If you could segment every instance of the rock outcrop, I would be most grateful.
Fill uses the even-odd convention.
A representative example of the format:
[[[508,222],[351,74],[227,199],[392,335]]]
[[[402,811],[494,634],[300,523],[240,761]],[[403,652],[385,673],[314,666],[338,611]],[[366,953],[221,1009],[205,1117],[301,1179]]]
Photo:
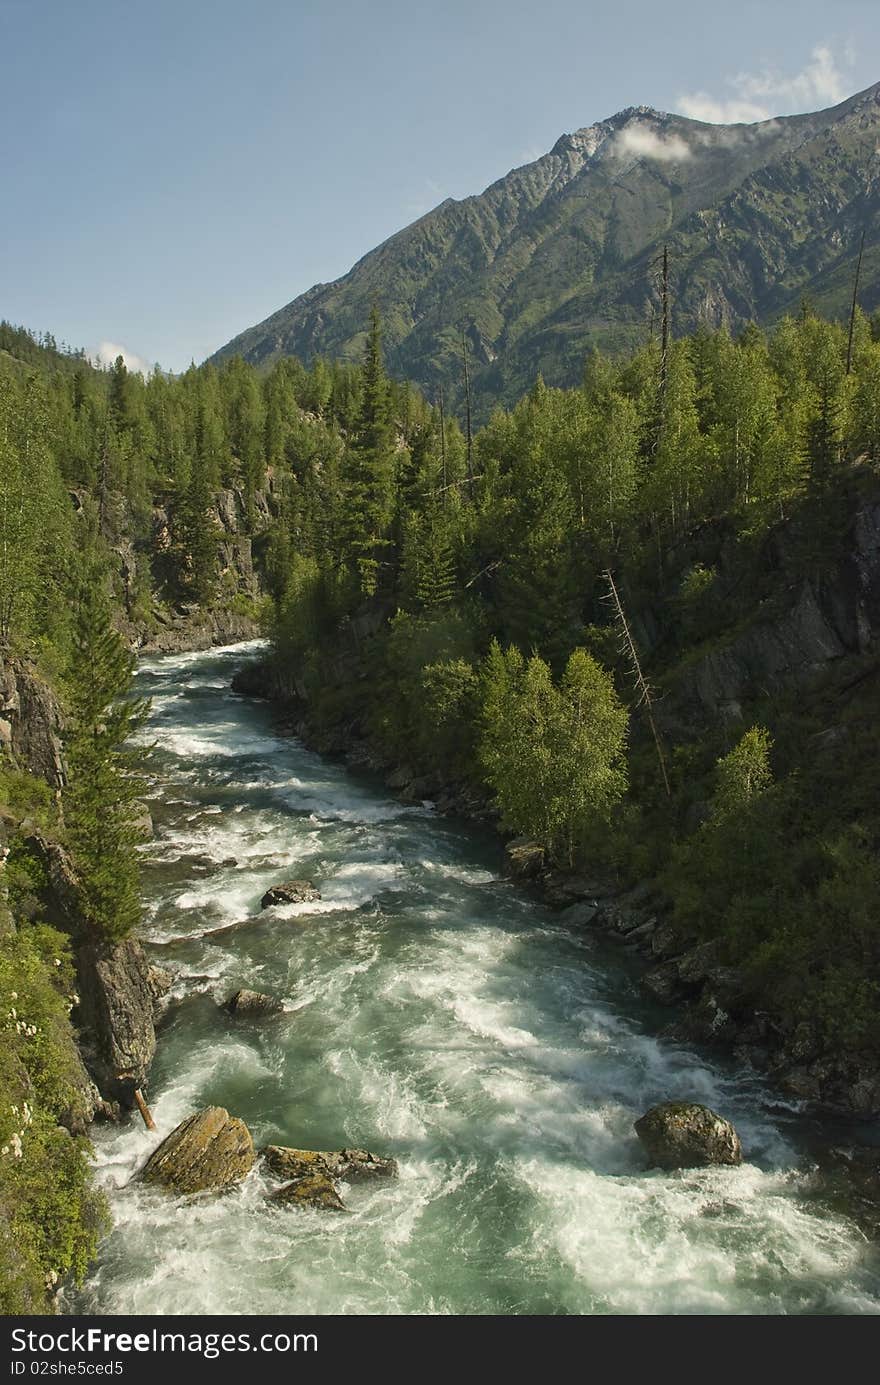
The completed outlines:
[[[296,903],[313,902],[321,899],[321,894],[312,882],[304,880],[291,880],[272,887],[265,893],[261,900],[261,908],[265,909],[275,905]]]
[[[244,1122],[231,1116],[223,1107],[209,1107],[189,1117],[176,1127],[151,1155],[140,1174],[144,1180],[181,1194],[220,1191],[232,1186],[245,1177],[255,1163],[255,1151],[250,1133]]]
[[[67,780],[61,741],[63,719],[58,702],[51,688],[40,678],[32,664],[27,660],[0,654],[0,755],[8,755],[16,765],[44,779],[55,789],[61,789]]]
[[[317,1172],[325,1173],[333,1179],[351,1182],[372,1179],[379,1177],[395,1177],[398,1172],[397,1162],[392,1158],[377,1155],[369,1151],[358,1149],[346,1149],[331,1152],[307,1150],[269,1145],[263,1151],[264,1161],[272,1173],[279,1177],[293,1180],[313,1175]]]
[[[117,943],[86,942],[77,950],[77,968],[80,999],[77,1016],[82,1034],[82,1048],[84,1059],[102,1094],[131,1107],[135,1089],[144,1086],[155,1051],[156,1041],[153,1017],[154,999],[149,966],[140,944],[135,939],[129,938]]]
[[[880,499],[868,495],[854,511],[837,565],[820,576],[797,576],[803,565],[794,550],[799,537],[794,526],[782,527],[775,536],[767,559],[781,582],[791,573],[790,584],[771,602],[757,606],[754,617],[700,659],[689,663],[674,685],[665,716],[671,716],[680,730],[690,725],[692,735],[698,735],[707,721],[718,717],[736,719],[742,714],[742,705],[760,695],[794,690],[811,684],[817,676],[848,655],[865,655],[876,650],[880,641]]]
[[[635,1130],[652,1166],[668,1169],[700,1167],[715,1165],[739,1165],[742,1161],[742,1148],[737,1132],[731,1123],[704,1105],[685,1102],[665,1102],[654,1107],[635,1123]]]
[[[231,1015],[238,1017],[258,1017],[282,1012],[284,1008],[283,1003],[275,997],[247,989],[240,989],[227,999],[222,1008]]]

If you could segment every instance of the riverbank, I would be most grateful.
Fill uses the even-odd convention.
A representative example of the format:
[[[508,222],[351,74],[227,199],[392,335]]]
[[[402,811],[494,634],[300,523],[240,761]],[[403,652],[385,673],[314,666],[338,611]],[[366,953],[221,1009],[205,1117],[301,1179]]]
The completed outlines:
[[[628,882],[563,871],[550,865],[540,844],[517,839],[507,845],[511,874],[575,925],[601,930],[643,961],[640,984],[652,1001],[669,1010],[672,1017],[664,1030],[672,1037],[694,1041],[732,1057],[764,1076],[786,1099],[805,1102],[819,1113],[834,1118],[870,1122],[880,1113],[880,1068],[874,1054],[828,1052],[805,1024],[791,1023],[754,1002],[744,975],[723,958],[718,940],[706,942],[674,925],[669,900],[652,880]],[[278,725],[320,753],[340,757],[347,764],[383,775],[385,786],[405,803],[432,802],[438,812],[497,826],[497,817],[488,798],[469,786],[417,772],[378,753],[357,722],[343,720],[330,727],[316,725],[293,680],[282,675],[270,660],[245,667],[233,680],[233,690],[242,695],[267,699],[277,708]],[[878,1160],[876,1196],[880,1201],[880,1164]]]

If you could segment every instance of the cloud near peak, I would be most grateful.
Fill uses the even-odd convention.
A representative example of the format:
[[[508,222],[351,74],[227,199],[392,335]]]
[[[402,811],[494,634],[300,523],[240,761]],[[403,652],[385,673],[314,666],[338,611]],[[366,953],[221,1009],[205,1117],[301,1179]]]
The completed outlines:
[[[768,119],[776,115],[819,109],[836,104],[844,99],[847,93],[846,79],[831,48],[824,43],[813,47],[810,60],[800,72],[787,77],[773,69],[766,68],[754,73],[743,72],[726,80],[732,95],[720,98],[703,91],[680,94],[676,105],[681,113],[694,119],[717,124],[751,123]],[[848,54],[844,60],[845,65],[851,65],[851,58]]]
[[[681,162],[691,157],[691,151],[686,141],[676,134],[665,134],[653,129],[649,124],[634,122],[622,129],[616,137],[617,150],[622,153],[664,162]]]

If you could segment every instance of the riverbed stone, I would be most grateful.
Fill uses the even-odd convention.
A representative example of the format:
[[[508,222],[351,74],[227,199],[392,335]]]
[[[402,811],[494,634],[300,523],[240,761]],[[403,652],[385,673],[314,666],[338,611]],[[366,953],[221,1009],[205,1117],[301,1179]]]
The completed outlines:
[[[366,1180],[381,1177],[395,1177],[398,1172],[397,1160],[360,1149],[343,1149],[339,1151],[316,1151],[270,1145],[262,1151],[267,1166],[276,1176],[289,1179],[296,1179],[318,1172],[326,1173],[331,1178],[348,1181]]]
[[[228,1013],[236,1017],[258,1017],[263,1015],[276,1014],[283,1011],[283,1003],[275,997],[247,989],[240,989],[228,998],[222,1008]]]
[[[263,896],[261,902],[261,908],[265,909],[280,904],[300,903],[317,901],[321,899],[321,895],[319,891],[311,881],[303,880],[291,880],[271,887]]]
[[[332,1178],[326,1172],[318,1171],[296,1179],[269,1194],[267,1200],[276,1206],[294,1206],[315,1208],[321,1210],[345,1211],[346,1209]]]
[[[230,1115],[225,1108],[213,1106],[193,1114],[178,1125],[154,1151],[141,1171],[144,1180],[182,1194],[192,1194],[207,1191],[220,1191],[237,1183],[251,1170],[256,1158],[252,1137],[244,1122]]]
[[[739,1165],[742,1161],[742,1150],[739,1137],[732,1123],[702,1104],[686,1102],[666,1102],[653,1107],[635,1123],[635,1131],[647,1154],[651,1165],[666,1169],[700,1167],[714,1165]]]

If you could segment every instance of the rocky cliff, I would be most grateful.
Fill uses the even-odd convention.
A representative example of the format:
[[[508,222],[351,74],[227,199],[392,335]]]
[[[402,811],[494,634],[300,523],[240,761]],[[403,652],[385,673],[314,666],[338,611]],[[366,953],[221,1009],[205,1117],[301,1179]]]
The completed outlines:
[[[52,831],[9,809],[0,819],[0,844],[6,852],[13,843],[38,865],[40,914],[70,936],[75,955],[79,1001],[72,1015],[70,1068],[78,1093],[73,1124],[79,1128],[105,1103],[132,1104],[134,1088],[145,1085],[155,1048],[152,995],[147,960],[134,938],[113,944],[93,936],[81,917],[78,895],[79,885],[74,866],[63,844]],[[4,713],[0,751],[7,764],[45,781],[57,793],[68,777],[62,750],[64,715],[55,693],[29,661],[7,655],[0,659],[0,693]]]

